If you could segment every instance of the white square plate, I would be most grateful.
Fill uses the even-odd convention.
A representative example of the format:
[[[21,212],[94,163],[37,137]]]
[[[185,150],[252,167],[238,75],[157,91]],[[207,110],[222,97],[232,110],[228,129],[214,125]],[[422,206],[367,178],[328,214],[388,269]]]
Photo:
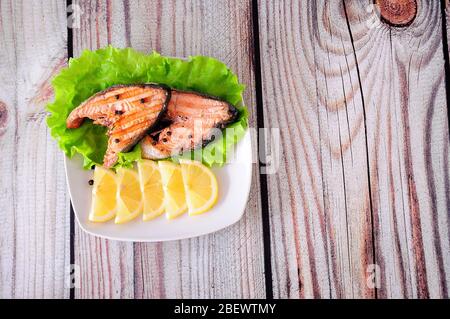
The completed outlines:
[[[213,168],[219,184],[219,196],[217,204],[208,212],[197,216],[190,216],[186,214],[173,220],[167,220],[164,215],[150,221],[145,222],[138,218],[128,223],[116,225],[113,220],[105,223],[93,223],[88,220],[88,216],[91,204],[91,195],[92,187],[87,183],[93,176],[93,170],[83,170],[82,165],[82,159],[80,155],[75,156],[71,159],[65,157],[65,167],[68,186],[76,218],[81,228],[88,233],[105,238],[124,241],[150,242],[175,240],[199,236],[214,232],[229,226],[239,221],[244,212],[249,195],[252,173],[252,152],[250,135],[248,130],[243,139],[237,144],[232,161],[220,168]]]

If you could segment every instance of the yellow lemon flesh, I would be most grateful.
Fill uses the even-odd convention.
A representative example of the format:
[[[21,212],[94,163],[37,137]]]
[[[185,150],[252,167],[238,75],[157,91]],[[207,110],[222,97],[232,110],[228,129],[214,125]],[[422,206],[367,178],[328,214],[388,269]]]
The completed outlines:
[[[118,224],[125,223],[135,218],[142,213],[143,203],[138,174],[134,170],[123,168],[119,168],[117,171],[117,210],[116,214],[115,223]]]
[[[95,167],[93,182],[94,181],[92,192],[92,201],[91,210],[89,216],[89,220],[93,222],[105,222],[112,219],[116,214],[116,193],[117,187],[115,174],[111,171],[100,166]]]
[[[180,160],[184,186],[186,195],[186,200],[189,212],[189,215],[197,215],[206,212],[217,202],[218,194],[218,186],[216,178],[212,171],[210,169],[199,162],[188,160]]]
[[[167,161],[158,161],[159,166],[162,180],[165,199],[164,202],[167,219],[172,219],[179,216],[184,213],[185,213],[187,209],[186,200],[183,182],[183,179],[180,166],[171,162]]]
[[[164,212],[164,192],[159,167],[157,163],[153,161],[147,160],[143,160],[137,163],[139,174],[140,186],[143,197],[143,220],[147,221],[159,216]]]

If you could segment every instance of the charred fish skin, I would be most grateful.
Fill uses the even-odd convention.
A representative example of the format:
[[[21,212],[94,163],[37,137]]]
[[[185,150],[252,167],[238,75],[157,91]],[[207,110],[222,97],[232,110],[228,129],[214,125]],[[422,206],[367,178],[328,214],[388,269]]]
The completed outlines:
[[[143,84],[132,84],[126,85],[122,84],[114,85],[106,89],[96,93],[92,96],[83,102],[77,107],[73,109],[66,120],[66,127],[71,129],[80,127],[86,117],[93,120],[95,124],[109,127],[126,111],[120,107],[120,94],[121,94],[134,87],[144,89],[149,88],[165,90],[166,94],[166,102],[164,105],[164,111],[166,110],[171,94],[171,88],[163,84],[149,83]],[[92,103],[98,101],[103,101],[108,100],[110,105],[107,104],[108,108],[103,109],[99,106],[90,113],[83,112],[85,107],[89,106]],[[98,113],[104,111],[105,115],[98,114]],[[112,112],[115,114],[107,114]]]
[[[149,135],[144,138],[141,144],[143,157],[149,159],[161,159],[178,155],[186,151],[194,150],[205,146],[214,140],[217,134],[228,125],[236,121],[239,115],[239,111],[231,104],[216,97],[191,91],[172,90],[172,96],[167,109],[164,119],[171,122],[169,126],[158,132],[158,136]]]
[[[121,125],[119,123],[120,119],[114,123],[112,127],[107,133],[109,137],[108,142],[108,147],[104,157],[103,165],[108,168],[113,166],[117,162],[119,153],[128,151],[142,139],[148,131],[151,131],[158,122],[164,115],[167,109],[171,94],[170,88],[154,84],[144,84],[140,86],[144,89],[150,88],[157,89],[163,89],[165,92],[165,98],[160,110],[157,113],[156,117],[145,118],[145,113],[141,112],[137,114],[138,116],[137,120],[143,122],[139,122],[132,126],[132,131],[131,136],[125,135],[125,138],[119,138]],[[133,114],[124,113],[119,116],[126,119],[126,117]],[[145,120],[147,120],[146,124],[140,126],[140,123],[145,123]],[[119,134],[117,131],[119,128]]]
[[[118,153],[127,151],[132,148],[148,131],[153,129],[155,125],[163,116],[167,109],[171,94],[171,90],[167,86],[151,83],[146,84],[116,85],[95,94],[71,112],[66,121],[68,128],[76,128],[80,126],[86,117],[92,119],[94,124],[105,126],[108,128],[108,146],[104,158],[103,165],[106,167],[112,167],[118,159]]]
[[[239,115],[239,110],[235,106],[228,102],[218,97],[190,90],[183,90],[171,89],[172,93],[175,97],[177,94],[190,95],[203,98],[207,100],[214,101],[218,102],[226,106],[228,110],[228,120],[223,121],[217,125],[217,129],[218,128],[224,129],[227,125],[234,123],[238,119]],[[175,115],[168,114],[171,112],[167,112],[165,117],[169,120],[173,120]],[[194,117],[198,118],[202,118],[201,114],[198,114]],[[171,98],[170,102],[173,102]]]
[[[186,94],[191,94],[197,96],[202,97],[206,99],[216,101],[224,104],[227,106],[230,113],[230,117],[229,122],[224,124],[230,124],[237,120],[237,119],[239,115],[239,111],[235,106],[221,98],[204,93],[194,91],[190,90],[179,90],[173,89],[172,91],[181,93]]]

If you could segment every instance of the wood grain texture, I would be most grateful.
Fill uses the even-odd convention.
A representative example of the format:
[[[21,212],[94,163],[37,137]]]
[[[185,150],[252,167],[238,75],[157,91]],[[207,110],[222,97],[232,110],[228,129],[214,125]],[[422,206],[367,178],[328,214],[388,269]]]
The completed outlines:
[[[450,190],[448,186],[449,176],[449,136],[444,75],[445,71],[442,44],[442,18],[439,2],[418,1],[417,17],[407,29],[388,28],[384,24],[377,28],[367,28],[367,13],[363,10],[370,3],[348,3],[347,10],[355,45],[357,58],[361,72],[362,87],[366,104],[371,182],[372,182],[376,261],[381,269],[381,284],[378,297],[448,298],[448,288],[450,284],[450,236],[449,232]],[[379,45],[369,50],[367,35],[372,39],[378,39]]]
[[[66,16],[64,2],[58,1],[1,1],[0,6],[0,109],[0,147],[4,159],[0,164],[1,177],[0,182],[0,298],[67,298],[70,292],[64,286],[65,270],[69,263],[69,200],[66,190],[63,157],[56,144],[51,138],[45,122],[46,114],[45,105],[53,95],[48,85],[49,80],[66,63]]]
[[[450,40],[450,0],[444,0],[445,8],[445,12],[443,13],[445,16],[445,26],[447,34],[447,48],[449,56],[450,56],[450,47],[448,47],[448,44]]]
[[[253,185],[248,207],[242,220],[233,226],[214,234],[193,239],[172,242],[151,244],[137,243],[133,245],[97,239],[83,233],[77,227],[75,244],[76,263],[81,265],[83,277],[81,290],[76,290],[76,297],[82,298],[97,297],[174,298],[241,298],[261,298],[265,296],[262,231],[258,192],[258,176],[255,171]],[[145,53],[154,50],[166,55],[182,57],[199,54],[213,56],[222,60],[238,74],[240,81],[246,84],[245,102],[249,105],[252,126],[255,122],[254,82],[252,53],[251,4],[247,1],[79,1],[82,10],[81,29],[74,29],[74,51],[77,56],[81,49],[102,47],[109,43],[119,47],[130,46]]]
[[[266,126],[281,128],[281,156],[279,173],[268,176],[271,220],[273,283],[275,297],[410,297],[447,297],[450,280],[448,154],[448,139],[440,10],[438,2],[418,1],[417,17],[408,28],[398,29],[380,23],[370,11],[372,1],[259,1],[262,74]],[[378,285],[372,287],[371,264],[376,264]]]
[[[122,242],[102,239],[85,233],[75,221],[74,254],[75,258],[74,263],[80,267],[80,287],[75,290],[75,298],[134,298],[134,266],[133,262],[134,254],[133,243]],[[122,2],[116,1],[73,1],[74,10],[81,13],[79,26],[73,29],[73,49],[74,57],[78,57],[85,48],[94,50],[105,46],[111,43],[119,47],[127,46],[124,40],[124,32],[118,32],[111,31],[112,25],[120,27],[124,25],[124,20],[112,22],[112,3],[117,10],[123,10]]]

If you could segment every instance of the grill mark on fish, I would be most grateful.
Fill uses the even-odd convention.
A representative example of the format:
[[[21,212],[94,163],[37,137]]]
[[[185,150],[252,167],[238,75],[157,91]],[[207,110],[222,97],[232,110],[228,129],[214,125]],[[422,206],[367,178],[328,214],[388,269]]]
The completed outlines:
[[[159,135],[151,134],[145,137],[141,143],[142,149],[142,157],[149,159],[162,159],[204,146],[214,140],[217,132],[236,120],[238,116],[238,110],[230,104],[217,98],[195,92],[172,90],[172,95],[168,105],[166,114],[163,119],[170,123],[169,126],[159,131]]]
[[[153,84],[145,84],[141,85],[120,85],[111,87],[94,95],[71,112],[67,119],[66,124],[67,128],[76,128],[82,125],[84,118],[90,118],[97,124],[108,127],[108,145],[103,164],[106,167],[112,167],[117,160],[119,153],[127,151],[133,146],[145,135],[147,131],[151,130],[165,112],[170,99],[171,91],[169,87]]]
[[[119,122],[121,123],[116,122],[113,128],[109,133],[111,134],[115,134],[123,132],[138,123],[147,122],[145,121],[153,120],[157,118],[159,114],[159,110],[157,111],[142,111],[134,113],[129,118],[127,117],[122,119],[124,120]]]
[[[123,117],[118,120],[115,124],[115,126],[119,126],[123,128],[126,128],[128,123],[138,120],[142,119],[142,117],[158,116],[160,110],[159,106],[154,108],[139,110],[137,110],[133,112],[129,112],[126,117]]]
[[[112,132],[110,135],[111,138],[121,138],[126,137],[131,135],[132,136],[135,134],[140,133],[136,131],[144,130],[143,134],[144,133],[148,130],[148,126],[147,121],[140,121],[129,127],[125,129]],[[152,120],[154,119],[153,117]]]

